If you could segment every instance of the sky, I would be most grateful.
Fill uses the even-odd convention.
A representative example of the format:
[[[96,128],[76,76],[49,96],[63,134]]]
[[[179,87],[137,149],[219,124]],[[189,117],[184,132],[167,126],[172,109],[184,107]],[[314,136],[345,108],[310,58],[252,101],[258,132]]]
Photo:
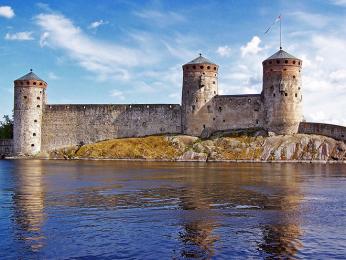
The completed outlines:
[[[282,19],[282,29],[283,49],[295,56],[303,60],[302,80],[303,88],[304,118],[308,121],[346,125],[346,0],[289,0],[275,1],[231,0],[189,1],[173,0],[132,1],[126,0],[76,0],[72,1],[62,0],[40,1],[22,0],[0,1],[0,116],[11,113],[13,105],[13,81],[32,70],[40,77],[48,83],[48,103],[55,104],[75,103],[79,104],[98,103],[122,104],[127,103],[180,103],[182,82],[182,65],[194,59],[201,53],[207,58],[220,65],[219,74],[219,94],[260,93],[262,88],[262,61],[277,51],[279,47],[279,27],[276,23],[267,35],[263,33],[281,13]]]

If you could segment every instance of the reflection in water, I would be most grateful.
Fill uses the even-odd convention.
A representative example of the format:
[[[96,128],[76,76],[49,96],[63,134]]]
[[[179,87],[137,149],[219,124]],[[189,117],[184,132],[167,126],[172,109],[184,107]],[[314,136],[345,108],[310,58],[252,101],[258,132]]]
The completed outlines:
[[[343,243],[345,235],[340,227],[346,221],[344,212],[346,192],[346,169],[335,166],[322,166],[275,164],[201,164],[122,162],[66,161],[24,161],[6,161],[6,170],[0,166],[0,231],[9,241],[0,245],[0,258],[4,255],[11,259],[106,259],[167,259],[171,257],[181,259],[298,259],[303,257],[325,259],[330,252],[336,258],[346,253]],[[321,238],[330,248],[321,249]],[[323,167],[329,167],[328,176],[324,176]],[[6,186],[1,180],[6,176]],[[13,219],[12,224],[3,220]],[[329,212],[338,213],[337,217]],[[7,252],[10,247],[14,252]],[[311,255],[317,251],[319,255]],[[319,229],[312,230],[316,225]],[[334,198],[329,200],[320,198]]]
[[[41,230],[44,220],[44,193],[42,181],[42,168],[41,161],[27,161],[23,160],[16,163],[15,175],[15,186],[13,198],[14,212],[14,219],[17,226],[17,236],[20,241],[24,241],[25,245],[29,247],[30,250],[37,251],[43,246],[44,237]]]
[[[213,230],[216,225],[215,222],[214,217],[210,211],[210,204],[202,196],[201,192],[197,192],[198,187],[192,185],[190,188],[185,190],[180,199],[181,208],[188,212],[185,212],[182,226],[185,229],[179,233],[179,238],[183,244],[180,255],[185,258],[210,259],[214,254],[214,244],[220,237],[213,234]]]

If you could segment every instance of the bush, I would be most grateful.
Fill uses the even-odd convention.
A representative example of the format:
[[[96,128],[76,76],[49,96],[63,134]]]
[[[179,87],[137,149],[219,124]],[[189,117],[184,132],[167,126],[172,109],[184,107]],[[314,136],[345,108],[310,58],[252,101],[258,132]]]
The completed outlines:
[[[0,121],[0,139],[12,139],[13,137],[13,119],[12,119],[7,115],[6,114],[3,118],[3,121]]]

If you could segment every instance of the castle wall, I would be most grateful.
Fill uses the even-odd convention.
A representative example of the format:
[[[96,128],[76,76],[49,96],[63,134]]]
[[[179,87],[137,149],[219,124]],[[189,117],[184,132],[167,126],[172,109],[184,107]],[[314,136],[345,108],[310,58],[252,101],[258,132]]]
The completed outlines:
[[[265,116],[262,99],[260,94],[256,94],[254,95],[223,95],[214,97],[213,121],[215,130],[223,130],[236,129],[253,128],[264,127],[264,122]]]
[[[9,155],[13,153],[13,139],[0,139],[0,155]]]
[[[169,105],[162,105],[156,104],[154,105],[47,105],[44,110],[43,116],[42,133],[42,151],[48,151],[74,145],[92,143],[109,139],[129,137],[137,137],[160,134],[168,134],[181,133],[181,106],[175,104]]]
[[[336,125],[319,123],[304,122],[300,122],[298,133],[307,134],[313,134],[327,136],[335,139],[338,140],[346,141],[346,127]]]

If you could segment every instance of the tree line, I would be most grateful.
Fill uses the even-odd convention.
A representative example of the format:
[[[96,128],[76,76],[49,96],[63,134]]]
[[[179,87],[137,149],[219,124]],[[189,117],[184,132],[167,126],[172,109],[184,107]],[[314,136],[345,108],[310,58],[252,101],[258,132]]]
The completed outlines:
[[[0,121],[0,139],[12,139],[13,137],[13,119],[9,117],[11,116],[6,115],[2,117],[4,118],[2,119],[4,120]]]

